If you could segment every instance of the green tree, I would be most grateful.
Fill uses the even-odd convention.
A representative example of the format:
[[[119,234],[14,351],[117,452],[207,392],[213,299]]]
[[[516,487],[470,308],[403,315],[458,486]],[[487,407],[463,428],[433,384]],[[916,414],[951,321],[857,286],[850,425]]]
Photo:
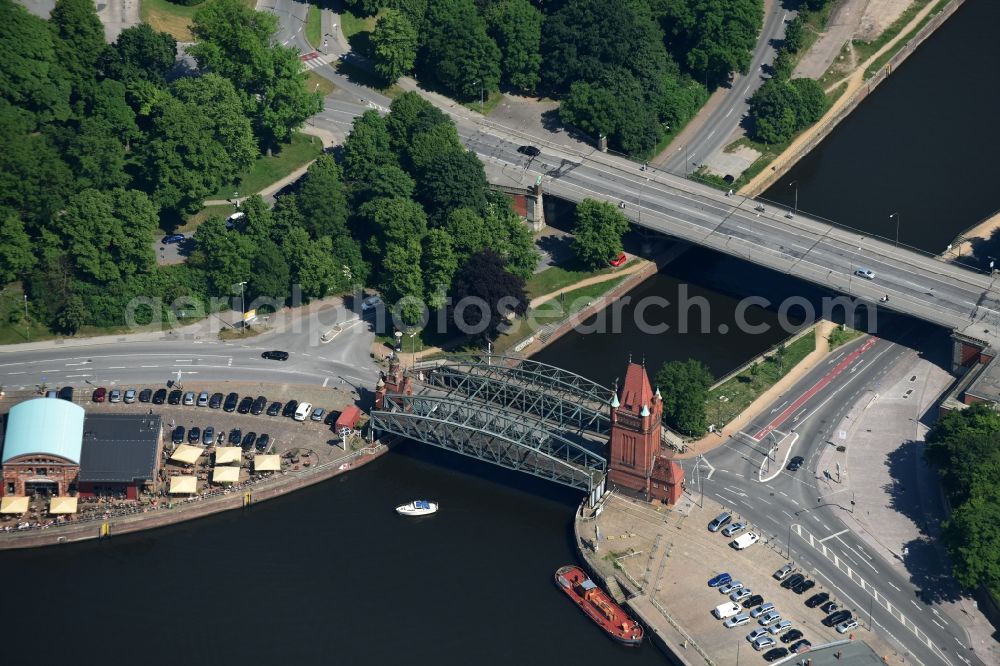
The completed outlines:
[[[201,76],[181,78],[170,87],[177,99],[199,109],[210,126],[213,137],[228,159],[227,169],[239,173],[246,171],[253,165],[258,153],[254,136],[249,120],[244,115],[240,97],[230,81],[216,74],[208,73]]]
[[[356,205],[378,198],[412,198],[415,192],[416,184],[407,172],[395,164],[386,164],[375,167],[369,180],[353,182]]]
[[[974,473],[996,448],[996,441],[1000,433],[1000,415],[983,404],[975,404],[966,409],[949,412],[936,422],[927,433],[925,455],[928,460],[938,468],[945,488],[956,505],[968,500],[972,490]]]
[[[693,436],[703,434],[706,429],[706,402],[709,388],[715,379],[702,363],[694,359],[683,361],[672,361],[664,364],[656,375],[655,382],[660,389],[664,403],[664,419],[669,426],[684,434]]]
[[[367,186],[377,186],[373,181],[380,166],[396,164],[397,159],[391,148],[391,138],[385,121],[376,110],[369,110],[354,119],[351,131],[343,142],[343,166],[346,179]]]
[[[501,53],[501,73],[503,83],[513,89],[533,93],[540,80],[541,54],[541,32],[544,15],[528,0],[502,0],[486,8],[485,16],[489,33],[496,43]]]
[[[410,142],[410,138],[414,131],[425,131],[435,125],[452,123],[450,119],[442,112],[414,91],[404,93],[393,100],[390,106],[390,112],[385,121],[390,134],[393,149],[401,153],[408,149]]]
[[[431,229],[424,238],[421,257],[424,282],[424,295],[426,302],[430,308],[437,309],[443,306],[445,302],[445,296],[451,287],[452,281],[458,267],[458,259],[454,251],[452,238],[445,229]]]
[[[454,126],[451,122],[430,125],[426,127],[415,127],[410,136],[406,151],[406,155],[412,172],[418,175],[431,165],[440,160],[455,156],[465,150]]]
[[[539,255],[531,231],[514,211],[507,196],[498,192],[490,192],[488,196],[488,208],[484,223],[486,234],[486,245],[500,256],[504,261],[508,271],[526,280],[534,273],[538,265]]]
[[[454,320],[462,331],[484,340],[496,338],[500,325],[511,315],[521,316],[528,310],[524,279],[507,271],[504,260],[491,250],[487,249],[472,255],[461,268],[454,281],[453,288],[453,298]],[[471,303],[471,308],[462,306]]]
[[[994,453],[987,469],[977,470],[969,499],[958,506],[944,524],[943,538],[951,556],[954,576],[959,583],[969,588],[985,585],[995,592],[1000,590],[1000,493],[997,489],[1000,482],[1000,457]]]
[[[385,11],[377,23],[371,37],[374,54],[374,65],[377,72],[389,83],[395,83],[399,78],[413,71],[417,50],[417,33],[409,18],[401,12],[389,9]]]
[[[288,297],[291,283],[289,265],[280,248],[272,241],[268,239],[257,246],[257,252],[253,262],[253,278],[247,286],[250,290],[249,297],[251,301],[260,297],[285,301]]]
[[[788,80],[792,74],[795,66],[794,57],[789,50],[782,47],[778,49],[771,67],[774,73],[774,78],[780,80]]]
[[[232,233],[226,229],[225,222],[220,216],[211,216],[200,224],[194,235],[195,249],[190,260],[192,265],[205,272],[210,293],[219,296],[229,296],[239,289],[235,285],[250,278],[252,265],[251,261],[254,255],[253,247],[249,238],[240,233]],[[308,236],[305,231],[301,230],[306,236],[306,244],[308,244]]]
[[[381,269],[380,290],[388,303],[399,308],[399,315],[405,324],[414,325],[418,323],[422,310],[424,283],[421,271],[422,250],[420,238],[410,238],[397,242],[387,243]]]
[[[484,218],[475,211],[468,208],[460,208],[449,213],[443,227],[447,230],[453,241],[453,246],[459,265],[464,265],[472,255],[487,247],[490,241],[490,236]]]
[[[559,106],[560,118],[565,125],[578,128],[595,138],[612,134],[618,127],[619,119],[619,104],[613,93],[595,84],[582,81],[572,84],[568,95]]]
[[[30,118],[4,101],[0,101],[0,145],[4,146],[0,153],[0,206],[18,211],[30,231],[39,224],[52,218],[65,204],[66,198],[74,192],[76,186],[72,172],[52,144],[50,136],[46,134],[29,132]]]
[[[16,214],[10,213],[5,216],[0,224],[0,284],[6,284],[18,279],[30,271],[35,264],[36,258],[30,236],[26,233],[23,221]]]
[[[59,312],[56,319],[56,323],[60,331],[70,334],[75,334],[87,321],[87,312],[83,301],[81,297],[74,294],[69,297]]]
[[[499,89],[500,75],[500,53],[496,44],[487,34],[485,21],[478,13],[472,0],[429,0],[422,44],[418,56],[419,70],[422,80],[432,83],[446,92],[462,100],[471,100]]]
[[[105,48],[105,39],[103,26],[97,14],[95,3],[90,0],[56,0],[50,16],[50,25],[56,39],[55,44],[57,59],[67,69],[76,80],[81,81],[94,78],[96,73],[96,61]]]
[[[804,43],[805,35],[805,25],[801,15],[796,16],[786,24],[782,47],[791,53],[796,53],[800,50]]]
[[[753,138],[768,143],[782,143],[790,139],[799,126],[797,111],[800,101],[797,91],[786,82],[772,78],[763,84],[755,93],[751,99],[749,112],[752,124]]]
[[[803,128],[819,120],[827,109],[827,102],[825,93],[819,83],[812,79],[800,78],[789,81],[790,86],[795,89],[798,94],[798,103],[796,112],[799,128]]]
[[[322,155],[308,167],[306,176],[297,196],[297,206],[303,217],[304,228],[314,237],[347,235],[346,221],[348,214],[347,201],[340,173],[340,168],[330,155]]]
[[[174,67],[177,49],[176,39],[167,33],[156,31],[145,22],[122,30],[114,43],[103,50],[97,62],[98,69],[106,77],[122,81],[141,79],[160,84],[164,84],[166,75]]]
[[[628,220],[612,204],[586,199],[576,207],[574,230],[573,249],[579,259],[590,269],[602,268],[622,252],[622,236],[628,231],[629,225]]]
[[[21,5],[9,0],[0,0],[0,15],[3,19],[0,23],[0,97],[31,114],[28,124],[33,129],[36,120],[42,122],[67,119],[70,114],[70,86],[68,74],[59,62],[52,33],[47,22],[28,13]]]
[[[444,220],[451,211],[460,208],[469,208],[480,214],[485,212],[488,185],[483,165],[473,151],[455,151],[442,156],[436,161],[426,166],[422,173],[418,175],[418,196],[431,216],[437,220]]]

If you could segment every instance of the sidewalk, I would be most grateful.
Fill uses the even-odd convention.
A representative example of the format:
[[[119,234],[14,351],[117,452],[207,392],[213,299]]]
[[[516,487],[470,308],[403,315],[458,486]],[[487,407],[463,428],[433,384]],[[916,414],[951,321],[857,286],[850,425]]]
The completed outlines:
[[[587,286],[621,278],[635,273],[643,269],[648,260],[632,255],[628,264],[620,270],[609,273],[592,276],[532,299],[528,305],[529,309],[533,309],[564,294]]]
[[[668,452],[668,458],[685,459],[696,457],[721,445],[738,433],[748,424],[822,360],[829,352],[829,335],[837,324],[823,320],[816,325],[816,345],[814,350],[775,384],[759,396],[742,412],[721,429],[694,442],[688,443],[685,453]]]

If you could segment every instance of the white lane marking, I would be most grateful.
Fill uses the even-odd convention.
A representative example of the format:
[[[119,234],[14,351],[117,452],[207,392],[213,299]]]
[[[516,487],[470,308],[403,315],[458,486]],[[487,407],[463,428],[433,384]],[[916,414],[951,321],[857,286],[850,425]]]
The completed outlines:
[[[160,366],[156,365],[142,365],[139,367],[144,368],[157,368]]]
[[[193,362],[193,359],[175,359],[174,363],[189,363]]]
[[[773,503],[761,497],[759,497],[754,499],[756,499],[756,501],[762,502],[768,505],[770,505]]]
[[[80,377],[86,377],[93,376],[90,374],[73,374],[71,375],[67,375],[67,378]]]
[[[793,519],[793,515],[788,512],[784,510],[781,511],[788,517],[788,518]]]
[[[797,506],[799,506],[800,505],[798,501],[794,499],[790,500]]]
[[[866,559],[861,557],[857,552],[842,539],[837,535],[837,540],[845,547],[853,552],[867,565],[877,574],[878,570]]]
[[[15,375],[26,374],[25,371],[20,371],[16,372],[11,372],[5,374],[11,375]]]
[[[789,497],[788,496],[784,491],[779,491],[779,495],[780,494],[785,497]]]
[[[911,598],[911,604],[913,604],[915,608],[919,609],[917,610],[922,610],[920,606],[913,600]]]
[[[84,362],[69,363],[65,363],[66,366],[71,366],[86,365],[88,361],[82,361]]]
[[[125,366],[109,366],[108,370],[109,369],[125,369]]]
[[[890,581],[888,580],[885,581],[885,582],[892,587],[898,591],[902,591],[902,590]]]
[[[767,514],[767,518],[771,520],[776,524],[780,525],[781,524],[779,521],[769,514]]]
[[[327,387],[328,381],[329,381],[329,377],[325,377],[322,385],[324,388]]]

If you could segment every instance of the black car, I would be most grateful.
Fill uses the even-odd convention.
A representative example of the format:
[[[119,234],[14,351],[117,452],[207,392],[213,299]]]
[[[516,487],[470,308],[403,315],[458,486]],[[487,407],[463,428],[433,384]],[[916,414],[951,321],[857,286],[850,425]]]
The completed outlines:
[[[267,405],[267,398],[264,396],[258,396],[253,402],[251,408],[251,414],[256,415],[260,415],[264,410]]]
[[[335,424],[338,417],[339,417],[340,413],[336,411],[330,410],[332,411],[328,412],[323,422],[325,425],[329,425],[331,426]]]
[[[247,450],[253,448],[256,442],[257,436],[255,432],[251,431],[244,436],[242,440],[242,449]]]
[[[801,468],[804,463],[804,458],[800,456],[796,456],[791,459],[786,467],[786,470],[791,471],[796,471]]]
[[[825,626],[832,627],[851,618],[852,616],[851,612],[846,610],[841,610],[833,613],[824,618],[822,622]]]
[[[234,392],[228,394],[225,400],[224,407],[224,411],[229,412],[233,412],[236,408],[239,401],[239,395]]]
[[[229,443],[232,445],[240,445],[242,438],[242,434],[241,429],[235,428],[229,432]]]
[[[782,658],[788,656],[789,650],[783,647],[777,647],[770,650],[763,655],[764,660],[768,662],[772,662]]]
[[[172,440],[173,444],[177,445],[182,443],[184,439],[185,430],[183,426],[177,426],[173,431],[172,436]]]
[[[762,604],[764,601],[763,595],[756,594],[743,601],[743,607],[747,609]]]
[[[259,452],[264,453],[266,452],[269,446],[270,442],[270,436],[266,433],[262,433],[258,438],[256,443],[256,447]]]
[[[213,409],[217,409],[221,407],[223,403],[224,399],[224,395],[218,392],[213,394],[211,398],[209,403],[209,407]]]
[[[801,574],[794,574],[781,583],[781,586],[787,589],[790,589],[797,585],[801,583],[805,580],[805,576]]]
[[[268,360],[287,361],[289,357],[289,353],[285,351],[266,351],[262,353],[261,357]]]
[[[60,389],[57,396],[61,399],[72,402],[73,401],[74,389],[70,386],[65,386]]]
[[[540,153],[540,151],[537,147],[529,145],[523,145],[517,148],[517,152],[532,157],[538,156]]]
[[[249,413],[254,401],[251,397],[247,396],[241,400],[237,409],[238,413],[243,414]]]
[[[790,649],[792,653],[798,654],[807,651],[811,646],[811,642],[807,640],[803,639],[792,645]]]
[[[147,403],[151,401],[152,395],[152,389],[143,389],[139,392],[138,399],[140,402]]]
[[[158,405],[162,405],[166,400],[167,394],[167,390],[161,388],[154,393],[152,397],[152,403]]]
[[[821,605],[829,600],[829,593],[824,592],[813,595],[805,602],[806,606],[810,608],[814,608]]]
[[[267,416],[277,416],[281,411],[282,403],[277,401],[276,402],[272,402],[266,411]]]
[[[838,604],[832,601],[825,603],[820,607],[821,611],[828,614],[833,612],[839,609]]]
[[[800,595],[809,590],[815,586],[815,582],[812,580],[805,580],[792,588],[795,593]]]
[[[282,411],[282,417],[290,417],[294,416],[298,406],[298,401],[292,400],[287,403]]]
[[[201,431],[199,427],[195,426],[190,429],[188,433],[188,442],[194,444],[200,442],[201,436]]]
[[[182,391],[178,390],[172,390],[169,394],[167,402],[171,405],[179,405],[182,397]]]
[[[780,637],[781,642],[786,644],[791,643],[800,639],[804,635],[801,631],[796,629],[792,629]]]

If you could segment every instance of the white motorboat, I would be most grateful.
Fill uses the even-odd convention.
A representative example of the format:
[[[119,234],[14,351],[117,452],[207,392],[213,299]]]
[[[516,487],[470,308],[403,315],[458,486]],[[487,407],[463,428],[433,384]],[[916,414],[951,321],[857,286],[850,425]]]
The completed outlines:
[[[396,507],[397,513],[404,516],[420,516],[434,514],[438,509],[439,505],[435,502],[424,500],[416,500],[407,504]]]

